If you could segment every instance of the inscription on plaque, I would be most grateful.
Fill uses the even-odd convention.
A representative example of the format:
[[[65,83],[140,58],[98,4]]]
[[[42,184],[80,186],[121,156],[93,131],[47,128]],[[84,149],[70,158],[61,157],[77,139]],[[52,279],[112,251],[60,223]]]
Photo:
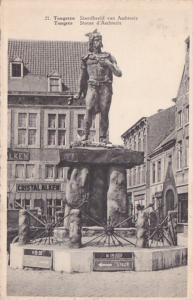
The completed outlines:
[[[132,252],[94,252],[93,255],[93,271],[133,271],[134,269],[134,253]]]
[[[24,253],[23,266],[26,267],[37,268],[48,269],[52,269],[53,253],[53,252],[49,250],[31,249],[24,249]]]

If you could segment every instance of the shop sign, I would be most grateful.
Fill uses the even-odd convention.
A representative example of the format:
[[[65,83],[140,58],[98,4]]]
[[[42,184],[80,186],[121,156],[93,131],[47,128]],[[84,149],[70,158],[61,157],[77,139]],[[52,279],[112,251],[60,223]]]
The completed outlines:
[[[53,258],[53,251],[48,250],[32,249],[24,249],[24,253],[23,266],[26,267],[38,268],[47,269],[52,269],[52,268],[53,262],[52,264]]]
[[[42,192],[44,191],[57,192],[61,190],[61,185],[58,183],[36,183],[30,184],[32,183],[27,184],[23,183],[25,184],[16,184],[16,191],[19,192]]]
[[[29,161],[30,159],[30,153],[26,151],[18,151],[16,150],[8,149],[8,161]]]
[[[134,253],[132,252],[96,252],[94,253],[93,254],[93,271],[133,271],[134,269]]]

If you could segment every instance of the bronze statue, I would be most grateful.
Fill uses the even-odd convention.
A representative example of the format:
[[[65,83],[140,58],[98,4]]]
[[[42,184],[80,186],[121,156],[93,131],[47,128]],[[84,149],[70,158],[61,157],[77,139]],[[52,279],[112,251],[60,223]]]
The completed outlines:
[[[100,121],[100,142],[107,142],[107,134],[109,126],[109,118],[108,116],[111,103],[112,95],[112,88],[113,74],[116,76],[121,77],[123,72],[118,68],[116,60],[111,54],[106,52],[102,52],[101,49],[103,47],[102,40],[102,36],[96,29],[91,33],[86,34],[89,38],[89,52],[86,56],[82,57],[81,66],[81,70],[80,85],[78,95],[74,98],[78,99],[82,96],[85,97],[86,105],[86,113],[84,121],[84,135],[83,140],[88,140],[89,135],[93,116],[100,112],[101,116]]]

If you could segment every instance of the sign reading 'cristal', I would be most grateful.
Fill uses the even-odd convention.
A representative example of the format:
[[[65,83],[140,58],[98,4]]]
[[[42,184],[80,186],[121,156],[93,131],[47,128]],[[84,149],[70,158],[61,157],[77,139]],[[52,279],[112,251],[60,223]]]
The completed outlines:
[[[134,270],[134,257],[133,252],[95,252],[97,253],[93,253],[93,261],[94,259],[93,270],[96,271],[130,271]]]
[[[56,183],[35,183],[31,184],[16,184],[16,188],[17,192],[34,192],[51,191],[60,191],[61,187],[61,185]]]

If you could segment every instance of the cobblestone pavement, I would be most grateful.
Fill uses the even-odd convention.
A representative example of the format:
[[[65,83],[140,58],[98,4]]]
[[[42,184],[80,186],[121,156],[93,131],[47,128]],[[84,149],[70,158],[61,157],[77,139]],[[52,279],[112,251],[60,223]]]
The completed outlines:
[[[187,267],[179,267],[174,269],[152,272],[103,272],[81,273],[68,274],[51,271],[40,271],[28,269],[22,270],[15,270],[8,268],[8,277],[7,294],[10,296],[53,296],[89,297],[147,297],[186,297],[187,281]]]

